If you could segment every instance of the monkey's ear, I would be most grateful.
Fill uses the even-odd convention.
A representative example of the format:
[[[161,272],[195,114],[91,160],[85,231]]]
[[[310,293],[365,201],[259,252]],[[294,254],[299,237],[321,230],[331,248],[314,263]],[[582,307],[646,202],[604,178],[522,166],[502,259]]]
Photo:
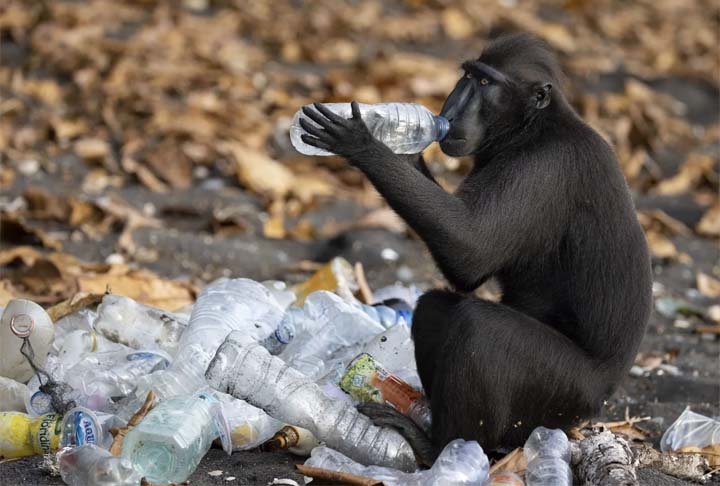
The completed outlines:
[[[534,95],[536,109],[541,109],[546,108],[549,104],[551,100],[550,93],[552,89],[552,83],[546,83],[536,87]]]

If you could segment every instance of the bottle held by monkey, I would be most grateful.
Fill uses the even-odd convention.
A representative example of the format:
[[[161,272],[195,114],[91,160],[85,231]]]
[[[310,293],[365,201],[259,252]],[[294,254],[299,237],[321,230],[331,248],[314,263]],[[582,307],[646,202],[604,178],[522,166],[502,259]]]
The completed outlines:
[[[449,121],[443,117],[434,115],[426,108],[421,105],[412,103],[381,103],[379,104],[359,104],[361,115],[371,134],[397,154],[412,154],[420,152],[434,141],[441,141],[447,134],[449,130]],[[306,133],[299,124],[301,117],[311,124],[316,125],[313,121],[308,119],[300,109],[295,115],[291,124],[290,135],[293,146],[301,153],[307,155],[329,156],[334,154],[322,149],[306,144],[302,141],[301,136]],[[350,103],[327,103],[323,105],[343,118],[348,118],[352,116]]]

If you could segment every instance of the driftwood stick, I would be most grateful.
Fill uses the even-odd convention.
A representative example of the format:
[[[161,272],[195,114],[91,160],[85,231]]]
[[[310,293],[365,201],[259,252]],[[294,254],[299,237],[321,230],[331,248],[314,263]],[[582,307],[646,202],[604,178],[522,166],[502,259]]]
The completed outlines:
[[[296,464],[296,467],[301,474],[311,477],[325,483],[338,485],[340,484],[358,486],[382,486],[383,482],[374,479],[356,475],[349,473],[336,471]]]
[[[638,482],[635,469],[633,453],[626,441],[610,432],[606,431],[590,436],[579,443],[582,454],[582,458],[576,469],[577,475],[583,484],[591,485],[618,486],[638,486]]]
[[[705,473],[710,469],[707,460],[703,455],[695,453],[662,453],[656,450],[647,444],[643,445],[634,449],[634,454],[639,468],[651,468],[675,477],[696,482],[705,482]]]

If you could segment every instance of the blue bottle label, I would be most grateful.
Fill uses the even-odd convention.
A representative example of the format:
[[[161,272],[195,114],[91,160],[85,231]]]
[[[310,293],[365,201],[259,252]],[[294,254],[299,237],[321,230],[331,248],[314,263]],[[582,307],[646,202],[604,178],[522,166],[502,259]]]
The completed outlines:
[[[102,440],[102,431],[97,418],[93,412],[84,408],[79,407],[70,411],[63,420],[63,429],[62,446],[73,446],[77,447],[86,444],[99,444]]]

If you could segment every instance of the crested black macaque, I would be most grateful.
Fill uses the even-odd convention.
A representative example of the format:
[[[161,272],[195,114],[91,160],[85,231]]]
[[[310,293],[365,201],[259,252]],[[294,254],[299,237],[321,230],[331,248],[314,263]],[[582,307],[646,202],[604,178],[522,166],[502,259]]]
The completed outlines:
[[[644,333],[651,306],[651,268],[646,242],[637,220],[631,197],[613,150],[571,107],[560,89],[562,73],[548,45],[523,33],[493,40],[478,59],[462,64],[464,73],[445,102],[440,114],[450,121],[449,133],[439,146],[449,156],[474,156],[474,167],[452,195],[434,181],[421,156],[399,156],[371,136],[354,102],[351,119],[340,118],[319,103],[304,112],[322,128],[304,122],[304,142],[340,155],[365,174],[389,204],[425,242],[437,264],[454,290],[432,290],[420,297],[411,325],[418,371],[432,410],[431,444],[398,415],[374,406],[362,408],[380,424],[397,426],[427,462],[453,438],[477,439],[485,450],[522,445],[534,427],[567,428],[596,414],[630,367]],[[500,304],[475,297],[471,292],[492,276],[503,290]]]

